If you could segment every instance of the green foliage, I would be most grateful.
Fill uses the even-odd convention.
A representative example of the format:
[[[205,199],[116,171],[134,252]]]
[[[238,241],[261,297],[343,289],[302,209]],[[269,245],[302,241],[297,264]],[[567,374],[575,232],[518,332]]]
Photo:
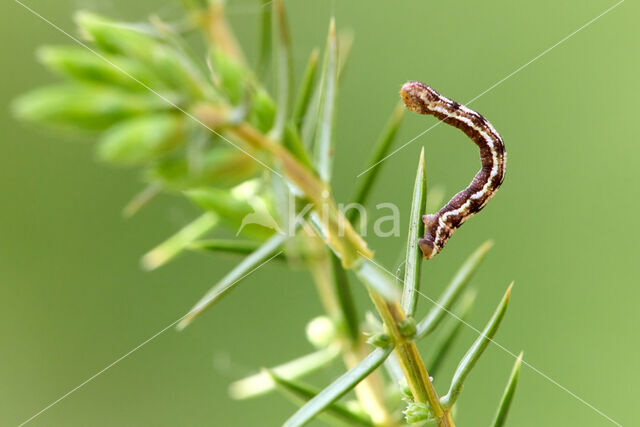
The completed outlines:
[[[289,427],[301,425],[326,414],[352,425],[393,425],[434,420],[441,426],[453,426],[451,411],[468,376],[495,333],[504,316],[509,296],[508,291],[489,323],[457,367],[447,394],[440,399],[427,372],[436,372],[449,354],[474,299],[466,288],[491,246],[488,241],[471,255],[422,322],[414,321],[420,288],[422,259],[417,243],[425,228],[421,218],[427,202],[426,168],[422,152],[418,161],[410,211],[404,277],[394,277],[376,259],[353,227],[360,219],[355,209],[345,219],[331,195],[331,179],[336,139],[338,89],[350,45],[350,38],[337,35],[335,21],[331,21],[321,63],[319,50],[312,51],[303,74],[295,76],[291,35],[283,0],[261,1],[258,68],[251,69],[225,18],[222,1],[191,0],[183,2],[205,41],[205,51],[195,56],[184,39],[156,17],[145,23],[120,22],[88,12],[79,12],[75,19],[87,45],[44,47],[37,52],[41,62],[65,81],[29,91],[13,103],[17,118],[42,125],[69,130],[89,130],[96,133],[98,158],[113,165],[137,167],[148,186],[125,210],[131,215],[160,191],[178,193],[201,209],[202,214],[144,255],[141,265],[150,270],[166,264],[186,250],[231,253],[243,258],[195,304],[177,325],[182,329],[242,282],[244,278],[272,260],[288,261],[311,272],[327,314],[310,322],[306,333],[317,351],[232,383],[229,393],[240,400],[279,389],[302,405],[284,424]],[[353,299],[349,277],[352,273],[368,290],[381,322],[369,319],[373,327],[364,327]],[[403,108],[396,108],[374,147],[369,165],[377,164],[389,153],[402,120]],[[296,381],[338,359],[343,357],[347,371],[322,389]],[[426,365],[415,342],[431,335],[452,312],[457,322],[442,332]],[[514,393],[521,361],[516,363],[493,425],[503,425]],[[365,204],[381,169],[376,166],[360,179],[352,202]],[[338,400],[353,390],[359,403],[350,405]],[[394,376],[393,384],[377,369],[385,362]],[[288,195],[296,195],[292,213],[284,200]],[[291,217],[297,215],[303,220],[290,226]],[[400,412],[402,390],[406,406]],[[237,235],[233,240],[217,233]],[[276,84],[265,77],[272,73]]]
[[[233,382],[229,387],[229,394],[235,399],[245,399],[254,397],[268,393],[274,390],[276,385],[272,377],[269,373],[278,375],[279,378],[293,380],[306,376],[330,364],[340,353],[339,348],[333,345],[295,359],[274,367],[270,368],[268,372],[263,371],[254,375]]]
[[[14,105],[14,112],[21,119],[41,124],[68,129],[80,128],[90,130],[104,130],[121,121],[137,117],[146,114],[154,114],[161,111],[173,109],[166,102],[151,93],[133,92],[127,92],[123,90],[95,84],[79,83],[63,83],[37,89],[17,99]]]
[[[284,423],[284,427],[293,427],[302,426],[330,406],[364,379],[383,363],[392,351],[392,347],[379,348],[370,353],[366,358],[355,367],[341,376],[328,386],[318,393]]]
[[[417,244],[407,244],[405,263],[405,270],[403,291],[402,298],[402,307],[406,314],[413,316],[415,312],[417,303],[422,261],[422,255]],[[424,224],[422,220],[422,216],[425,212],[427,187],[426,174],[424,163],[424,148],[420,154],[420,158],[414,186],[410,215],[409,232],[407,242],[417,242],[424,234]]]
[[[302,402],[306,402],[319,395],[319,390],[305,384],[289,380],[279,376],[273,372],[269,372],[273,380],[284,394],[291,397],[293,401]],[[373,426],[373,424],[367,415],[363,414],[359,411],[355,411],[340,402],[335,402],[326,407],[325,413],[334,417],[348,425],[359,426]]]
[[[496,333],[505,314],[511,294],[512,285],[510,285],[491,318],[480,335],[467,352],[460,362],[453,376],[448,393],[442,398],[442,402],[445,407],[452,407],[455,403],[461,392],[465,380]]]
[[[76,46],[49,46],[39,49],[37,54],[40,61],[48,68],[60,75],[71,80],[100,83],[109,86],[120,86],[128,90],[135,91],[147,92],[146,88],[138,82],[144,82],[154,88],[162,87],[162,82],[155,73],[138,61],[122,56],[104,53],[102,58],[82,47]]]
[[[499,406],[497,410],[493,424],[493,427],[501,427],[505,425],[507,416],[515,393],[522,361],[523,353],[521,352],[515,362],[506,387]]]
[[[424,421],[428,419],[432,416],[432,412],[430,407],[427,404],[423,403],[410,402],[403,411],[405,419],[408,424],[412,424]]]
[[[109,129],[101,139],[98,150],[99,156],[103,159],[115,164],[130,165],[137,165],[157,158],[176,149],[184,141],[186,123],[183,116],[175,113],[164,113],[166,114],[147,115],[120,122]]]

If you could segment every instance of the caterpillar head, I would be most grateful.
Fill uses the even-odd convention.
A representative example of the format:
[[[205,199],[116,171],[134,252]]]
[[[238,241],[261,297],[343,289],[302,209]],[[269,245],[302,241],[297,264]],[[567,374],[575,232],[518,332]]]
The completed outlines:
[[[438,252],[434,244],[430,239],[426,238],[422,238],[418,240],[418,244],[422,253],[424,258],[428,260],[434,257]]]
[[[401,91],[401,98],[408,109],[417,113],[423,114],[427,114],[427,106],[439,98],[437,92],[427,85],[417,81],[409,81],[402,86]]]
[[[438,216],[435,214],[429,214],[427,215],[423,215],[422,219],[425,226],[426,233],[424,238],[419,239],[418,244],[422,252],[425,259],[430,259],[434,257],[438,253],[440,248],[435,246],[434,239],[434,235],[429,232],[437,228]]]

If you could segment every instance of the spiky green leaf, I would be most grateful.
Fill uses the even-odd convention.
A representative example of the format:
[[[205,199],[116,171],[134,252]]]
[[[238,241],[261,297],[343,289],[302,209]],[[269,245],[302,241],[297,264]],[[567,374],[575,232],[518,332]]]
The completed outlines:
[[[310,400],[282,425],[284,427],[295,427],[302,426],[308,422],[352,389],[378,367],[390,354],[393,349],[391,346],[387,348],[377,348],[356,366],[341,376]]]
[[[272,47],[272,0],[260,0],[260,45],[257,69],[257,73],[261,80],[263,81],[268,69],[271,57]]]
[[[281,378],[292,380],[303,377],[327,365],[337,357],[340,353],[338,346],[330,346],[317,351],[295,359],[269,369]],[[274,390],[275,384],[272,378],[265,371],[260,373],[241,379],[232,383],[229,387],[229,393],[233,399],[245,399],[259,396]]]
[[[293,122],[296,127],[300,129],[304,117],[307,112],[313,91],[313,86],[317,69],[318,59],[319,54],[317,49],[314,49],[311,54],[304,72],[300,85],[298,89],[293,111]]]
[[[353,342],[357,342],[360,333],[358,317],[345,269],[336,255],[332,251],[329,255],[333,270],[333,281],[336,298],[341,315],[344,328],[349,339]]]
[[[422,338],[435,330],[451,307],[457,300],[461,293],[469,282],[471,278],[481,264],[493,244],[491,241],[486,241],[468,257],[438,300],[423,320],[418,323],[416,337],[418,339]]]
[[[374,289],[388,301],[399,301],[401,297],[401,293],[395,283],[395,277],[368,259],[361,259],[359,263],[354,270],[360,281]]]
[[[241,262],[208,291],[182,319],[178,324],[177,328],[180,330],[185,328],[198,315],[208,308],[233,289],[240,281],[258,268],[277,256],[282,251],[281,246],[286,241],[287,236],[280,234],[275,234],[257,250],[252,253]]]
[[[292,123],[288,123],[285,128],[284,141],[285,146],[303,166],[310,170],[315,170],[309,153],[306,147],[301,140],[298,129]]]
[[[331,177],[333,153],[335,140],[334,135],[337,100],[338,52],[337,40],[335,28],[335,21],[332,19],[330,26],[320,86],[321,90],[320,100],[319,117],[313,146],[317,169],[320,176],[325,182],[329,182]]]
[[[465,355],[460,362],[453,376],[449,390],[446,395],[442,397],[441,402],[444,407],[450,408],[454,405],[462,390],[465,380],[496,333],[503,318],[506,312],[513,284],[511,284],[507,290],[491,318],[479,336]]]
[[[424,159],[424,147],[420,154],[415,181],[411,206],[409,228],[405,260],[405,269],[402,299],[402,307],[407,316],[413,316],[416,308],[421,275],[422,254],[418,245],[418,239],[422,237],[424,233],[424,224],[422,220],[422,216],[425,210],[427,191],[427,184]]]
[[[141,265],[147,270],[152,270],[164,265],[180,253],[195,240],[199,238],[214,228],[219,223],[219,218],[215,213],[207,212],[188,224],[168,239],[144,255],[141,261]]]
[[[233,239],[209,239],[205,240],[198,240],[188,245],[188,249],[196,251],[220,253],[220,252],[233,253],[247,255],[251,253],[260,247],[261,243],[253,240]]]
[[[314,387],[298,382],[286,379],[271,371],[267,371],[267,373],[277,385],[277,388],[294,401],[303,403],[308,401],[315,397],[320,391]],[[334,402],[325,409],[324,414],[337,418],[337,420],[352,426],[374,426],[370,419],[366,414],[354,411],[345,405],[339,402]]]
[[[274,127],[272,131],[273,136],[276,140],[280,140],[283,136],[286,123],[291,109],[292,97],[293,73],[293,59],[290,33],[285,10],[283,0],[274,0],[275,21],[278,36],[277,49],[277,110]]]
[[[509,379],[493,422],[493,427],[501,427],[505,425],[507,416],[516,390],[522,361],[523,353],[521,352],[516,360],[511,372]]]
[[[451,320],[451,327],[442,332],[442,336],[435,345],[434,350],[426,365],[431,376],[436,377],[446,357],[450,352],[456,339],[461,331],[470,312],[474,301],[476,293],[472,291],[467,291],[463,296],[459,308],[454,310],[455,318]]]
[[[398,104],[374,147],[372,156],[369,162],[370,165],[376,165],[386,156],[394,141],[404,113],[404,105]],[[358,178],[358,186],[351,200],[355,203],[363,205],[365,204],[375,181],[381,169],[381,164],[374,167]],[[349,210],[347,217],[354,224],[358,219],[359,211]]]

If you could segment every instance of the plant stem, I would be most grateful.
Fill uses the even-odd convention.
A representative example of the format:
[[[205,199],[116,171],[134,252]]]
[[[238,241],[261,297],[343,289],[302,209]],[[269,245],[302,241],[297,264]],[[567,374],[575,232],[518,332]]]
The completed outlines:
[[[443,417],[438,419],[437,424],[438,427],[455,427],[455,425],[451,417],[450,411],[448,410],[444,413]]]
[[[242,64],[246,64],[246,60],[240,46],[227,22],[224,12],[224,2],[219,0],[214,0],[210,2],[210,8],[206,17],[205,30],[208,36],[209,45],[218,47],[232,58]]]
[[[387,329],[395,343],[395,352],[412,394],[416,402],[427,403],[431,406],[434,414],[438,420],[438,426],[447,427],[453,427],[454,425],[449,415],[443,409],[436,391],[431,381],[415,342],[408,340],[399,330],[398,323],[406,319],[405,314],[398,303],[387,301],[373,289],[369,287],[369,294]]]
[[[364,241],[355,231],[350,223],[342,215],[332,211],[336,208],[332,200],[327,201],[326,196],[317,197],[329,189],[314,174],[295,160],[288,151],[246,123],[242,123],[229,129],[229,133],[255,150],[267,152],[280,162],[282,169],[291,181],[298,186],[317,207],[330,202],[330,212],[335,215],[328,220],[330,238],[338,236],[337,229],[339,220],[343,221],[344,229],[338,239],[330,241],[341,255],[343,264],[347,269],[353,266],[353,262],[363,256],[368,258],[372,255]],[[369,287],[369,293],[390,334],[396,344],[395,351],[415,400],[422,403],[428,403],[432,408],[440,426],[447,427],[454,427],[452,420],[443,409],[415,343],[402,335],[397,324],[407,317],[397,302],[389,303],[377,292]],[[387,415],[382,398],[376,398],[374,406],[370,400],[372,396],[380,396],[383,388],[364,381],[366,392],[359,399],[365,403],[367,410]],[[328,292],[335,292],[332,286],[331,290],[319,289],[325,303],[336,297],[327,298]],[[356,353],[344,358],[349,365],[352,360],[360,360],[360,355]],[[335,312],[332,304],[327,309],[329,313]],[[334,217],[339,214],[340,218]]]
[[[374,371],[355,387],[356,396],[364,409],[369,415],[376,425],[381,426],[391,425],[391,418],[384,402],[384,382],[378,371]],[[326,254],[309,260],[307,264],[316,284],[317,290],[325,310],[332,319],[336,320],[336,317],[345,317],[341,312],[335,287],[330,280],[332,273],[330,260]],[[342,356],[347,369],[353,369],[369,352],[361,335],[354,337],[345,334],[342,347]],[[322,241],[314,242],[320,238],[306,226],[302,228],[310,244],[324,246]]]

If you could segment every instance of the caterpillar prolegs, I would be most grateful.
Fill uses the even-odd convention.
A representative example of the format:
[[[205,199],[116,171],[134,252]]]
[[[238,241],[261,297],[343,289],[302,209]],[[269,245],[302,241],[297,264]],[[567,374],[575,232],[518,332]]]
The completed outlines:
[[[506,164],[506,153],[502,139],[493,126],[480,114],[460,104],[441,95],[429,86],[417,81],[411,81],[404,84],[401,90],[402,99],[409,110],[422,114],[432,115],[444,122],[461,130],[479,147],[482,166],[467,188],[457,194],[437,213],[424,215],[422,219],[425,225],[425,235],[418,243],[425,258],[430,259],[437,255],[457,228],[473,215],[480,211],[493,196],[503,182]]]

